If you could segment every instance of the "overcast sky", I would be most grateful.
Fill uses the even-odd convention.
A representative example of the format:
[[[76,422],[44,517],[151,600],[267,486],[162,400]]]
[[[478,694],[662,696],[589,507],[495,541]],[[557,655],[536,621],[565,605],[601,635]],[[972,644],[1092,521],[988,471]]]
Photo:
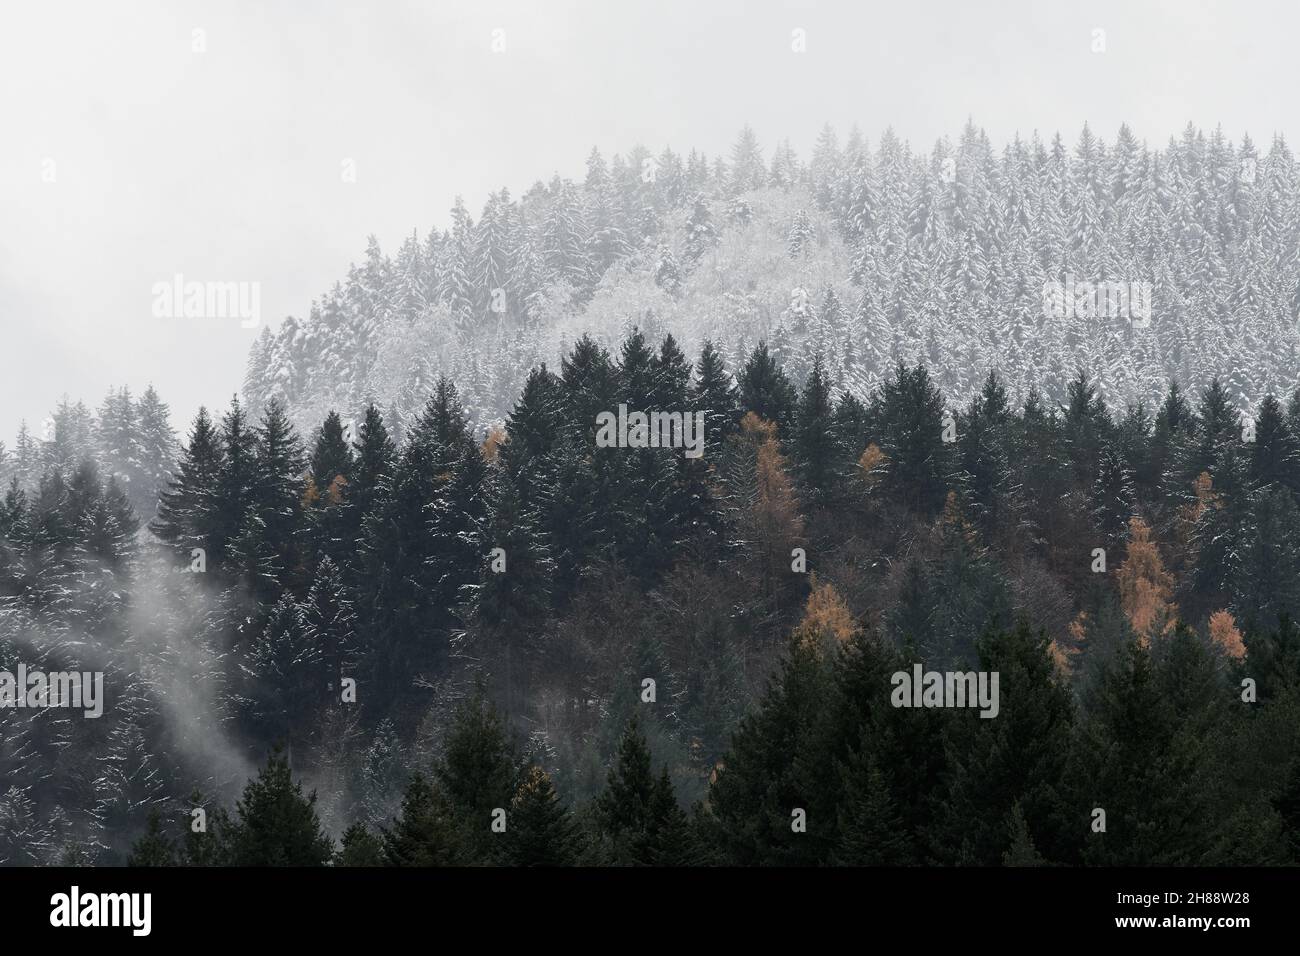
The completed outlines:
[[[1017,131],[1063,132],[1071,145],[1085,119],[1109,142],[1122,121],[1157,146],[1189,121],[1267,146],[1275,130],[1294,142],[1298,125],[1295,2],[1054,2],[1046,0],[778,3],[657,0],[570,2],[177,2],[0,0],[0,439],[10,445],[22,417],[35,428],[63,393],[96,406],[109,386],[156,384],[182,433],[198,405],[222,406],[240,385],[248,346],[258,333],[234,319],[155,318],[151,286],[181,272],[187,280],[259,282],[263,322],[301,314],[362,255],[370,232],[390,251],[414,227],[444,226],[455,195],[462,194],[476,219],[488,192],[507,185],[514,194],[555,173],[579,178],[593,144],[608,155],[637,145],[724,152],[747,121],[766,147],[787,136],[804,158],[823,123],[859,124],[873,145],[886,125],[925,150],[941,135],[957,136],[969,115],[999,146]],[[795,28],[806,30],[806,53],[790,49]],[[1096,28],[1105,30],[1105,53],[1091,52]],[[505,52],[491,51],[494,30],[504,30]],[[343,161],[355,163],[356,183],[343,182]],[[194,52],[195,30],[203,30],[206,52]]]

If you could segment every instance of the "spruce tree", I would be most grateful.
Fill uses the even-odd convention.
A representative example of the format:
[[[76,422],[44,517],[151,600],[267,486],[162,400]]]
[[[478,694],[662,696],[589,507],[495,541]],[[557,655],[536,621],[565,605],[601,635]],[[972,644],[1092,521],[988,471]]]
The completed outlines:
[[[390,828],[381,828],[384,859],[387,865],[402,867],[454,866],[474,862],[462,847],[462,832],[455,819],[451,806],[444,793],[418,772],[412,778],[404,793],[400,813]]]
[[[842,767],[842,788],[845,795],[837,818],[838,836],[832,856],[834,864],[844,866],[903,866],[912,863],[915,858],[915,851],[902,819],[895,808],[886,776],[868,745],[864,743]]]
[[[838,838],[839,789],[834,786],[832,740],[825,731],[833,713],[834,690],[833,675],[814,643],[793,641],[757,710],[742,720],[707,798],[716,822],[715,839],[729,863],[741,865],[813,865],[827,861]],[[795,813],[803,810],[807,832],[794,832]]]
[[[705,340],[702,346],[699,360],[696,366],[696,377],[691,386],[689,402],[692,409],[705,412],[705,457],[715,461],[724,441],[738,428],[739,414],[737,388],[726,368],[721,355],[711,341]]]
[[[345,549],[344,560],[349,567],[355,567],[357,560],[357,546],[362,535],[364,522],[378,501],[383,483],[392,476],[397,454],[379,409],[372,403],[366,407],[362,423],[352,444],[353,455],[352,478],[347,490],[338,532],[340,543]]]
[[[221,506],[219,484],[224,463],[220,440],[204,408],[200,408],[188,440],[167,490],[161,493],[155,518],[149,527],[153,534],[168,546],[178,560],[191,563],[193,548],[205,549],[207,559],[215,563],[222,559],[225,541],[218,513]]]
[[[1084,837],[1083,862],[1101,865],[1193,865],[1201,862],[1204,850],[1223,821],[1217,818],[1208,800],[1204,741],[1179,724],[1171,702],[1163,695],[1149,650],[1135,641],[1128,644],[1106,670],[1090,705],[1082,736],[1075,824]],[[1106,831],[1094,832],[1090,827],[1094,807],[1105,811]]]
[[[332,841],[323,832],[315,807],[316,795],[314,791],[304,797],[300,783],[293,781],[287,759],[277,751],[272,753],[256,779],[249,782],[237,804],[232,837],[232,864],[236,866],[323,866],[331,859],[333,851]]]
[[[317,433],[310,461],[310,476],[316,492],[325,504],[335,504],[353,477],[352,471],[354,464],[352,451],[345,437],[342,422],[337,412],[331,410]]]
[[[174,842],[166,835],[162,828],[161,818],[158,810],[154,809],[149,812],[146,832],[134,843],[127,860],[127,865],[133,867],[167,867],[176,865],[176,854]]]
[[[1046,633],[1034,634],[1023,619],[1011,631],[997,630],[987,633],[979,643],[980,672],[999,674],[998,714],[991,720],[973,715],[950,726],[946,742],[951,778],[939,828],[931,835],[937,857],[953,862],[963,861],[986,865],[999,865],[1013,838],[1006,825],[1014,809],[1029,831],[1034,845],[1055,862],[1073,862],[1082,841],[1072,822],[1070,796],[1061,789],[1070,755],[1075,711],[1070,693],[1057,674]]]
[[[605,788],[596,799],[594,812],[604,844],[603,851],[609,862],[618,865],[673,865],[681,862],[687,852],[686,819],[677,807],[672,785],[665,771],[657,781],[651,770],[651,755],[637,717],[633,716],[619,744],[614,764],[609,771]]]
[[[330,687],[339,688],[344,677],[351,676],[359,661],[359,640],[357,632],[357,620],[350,594],[346,587],[342,570],[327,556],[320,561],[303,609],[306,641],[312,646],[314,655],[319,657],[323,674],[327,675]]]
[[[238,398],[234,398],[228,411],[223,417],[220,429],[221,463],[212,504],[213,537],[217,552],[208,554],[209,562],[224,560],[226,547],[246,530],[246,520],[251,513],[260,518],[253,506],[255,501],[255,486],[259,477],[256,436],[248,424],[245,412]]]
[[[509,865],[526,867],[567,866],[576,865],[582,854],[580,831],[567,808],[560,802],[549,775],[539,767],[533,766],[528,771],[511,801],[507,829],[507,839],[504,859]]]
[[[741,411],[752,411],[765,420],[775,423],[783,436],[794,422],[797,399],[795,390],[769,351],[766,342],[760,342],[750,354],[738,379],[738,390]]]
[[[260,522],[259,532],[266,547],[275,556],[278,566],[291,575],[300,565],[298,536],[302,527],[302,510],[305,487],[304,474],[306,460],[301,443],[284,409],[278,401],[273,400],[266,407],[261,421],[255,432],[255,453],[251,490],[252,499],[251,506]]]
[[[840,489],[841,471],[835,436],[830,386],[820,353],[815,358],[797,408],[795,432],[792,445],[792,454],[796,472],[801,484],[804,498],[811,504],[824,507],[835,501]]]
[[[250,648],[245,666],[248,682],[252,724],[268,741],[297,743],[315,730],[313,719],[328,692],[327,687],[334,675],[320,645],[314,641],[302,608],[289,593],[284,593],[270,610],[261,637]]]
[[[333,859],[333,865],[339,867],[378,867],[384,864],[383,844],[381,839],[373,834],[362,823],[353,823],[345,831],[340,842],[340,846]]]
[[[445,794],[461,832],[460,843],[479,859],[485,860],[500,851],[498,834],[492,833],[493,811],[508,808],[519,784],[521,767],[505,721],[479,687],[457,708],[441,758],[434,767],[434,776],[440,792]]]
[[[923,367],[909,369],[899,362],[892,378],[883,385],[871,415],[881,430],[879,444],[890,463],[887,474],[890,487],[901,500],[924,513],[933,514],[941,508],[945,499],[947,478],[952,471],[950,445],[944,441],[945,413],[942,397]]]
[[[141,518],[146,521],[152,518],[161,492],[167,485],[175,462],[177,442],[170,423],[170,411],[151,384],[142,395],[137,407],[138,415],[139,487],[133,504]]]
[[[1250,466],[1250,480],[1255,487],[1271,484],[1296,492],[1300,490],[1300,446],[1291,431],[1278,401],[1270,394],[1265,397],[1255,423],[1254,445],[1251,449]]]

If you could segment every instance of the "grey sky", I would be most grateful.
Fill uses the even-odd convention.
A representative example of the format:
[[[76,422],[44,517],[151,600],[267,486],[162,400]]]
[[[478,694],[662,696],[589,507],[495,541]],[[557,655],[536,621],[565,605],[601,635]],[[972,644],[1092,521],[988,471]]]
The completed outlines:
[[[372,231],[389,252],[414,227],[445,225],[454,196],[461,193],[475,218],[488,192],[507,185],[515,194],[556,172],[578,177],[593,144],[608,155],[636,145],[724,152],[747,121],[767,149],[786,136],[804,157],[822,124],[859,125],[873,144],[886,125],[924,149],[972,117],[1000,145],[1014,133],[1062,131],[1071,145],[1085,119],[1109,142],[1123,120],[1152,144],[1162,144],[1189,121],[1267,146],[1274,132],[1297,133],[1294,2],[1010,2],[757,3],[656,0],[573,2],[49,2],[2,0],[0,4],[0,439],[10,445],[21,417],[36,427],[63,392],[96,406],[110,385],[157,386],[183,433],[199,404],[222,406],[239,386],[253,330],[236,320],[153,317],[151,285],[181,272],[188,280],[260,282],[263,322],[300,314],[360,256]],[[794,28],[807,30],[807,53],[790,50]],[[1106,53],[1092,53],[1093,28],[1106,30]],[[490,51],[493,29],[504,30],[505,52]],[[355,161],[356,183],[342,182],[343,160]],[[206,53],[191,50],[196,27],[206,32]]]

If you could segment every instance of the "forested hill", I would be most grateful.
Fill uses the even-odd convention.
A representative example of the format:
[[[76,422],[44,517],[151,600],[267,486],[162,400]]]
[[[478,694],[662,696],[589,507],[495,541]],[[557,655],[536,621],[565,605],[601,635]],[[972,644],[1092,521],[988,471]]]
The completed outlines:
[[[0,672],[100,673],[103,713],[0,705],[0,863],[293,864],[603,863],[1300,864],[1300,390],[1295,387],[1296,167],[1280,141],[1263,156],[1196,133],[1153,153],[1122,132],[1115,145],[1015,143],[1000,156],[971,128],[921,161],[888,135],[873,149],[826,135],[805,167],[783,146],[769,163],[747,131],[727,162],[642,154],[591,163],[586,182],[535,187],[517,204],[499,193],[476,226],[459,206],[451,229],[385,258],[378,249],[303,322],[264,336],[241,400],[199,411],[177,445],[160,395],[114,389],[96,412],[65,400],[37,439],[25,428],[0,465]],[[919,666],[1002,675],[996,721],[963,707],[915,708],[894,703],[891,681]],[[598,423],[618,408],[702,417],[704,450],[601,440]],[[1045,308],[1044,284],[1105,281],[1153,285],[1150,312],[1116,317]]]
[[[871,143],[855,130],[843,141],[827,126],[806,162],[784,142],[767,151],[747,127],[726,158],[637,149],[607,158],[593,149],[581,183],[556,177],[515,198],[504,189],[488,198],[477,222],[458,200],[447,228],[411,236],[390,256],[372,238],[363,263],[314,303],[307,319],[288,318],[275,334],[266,329],[251,355],[243,392],[254,410],[279,397],[300,427],[311,428],[332,408],[357,423],[367,401],[378,403],[394,426],[415,418],[439,373],[457,381],[470,418],[481,425],[504,417],[533,365],[554,364],[583,332],[613,350],[634,324],[653,337],[670,331],[689,355],[709,338],[734,369],[762,337],[796,382],[803,379],[816,352],[823,353],[834,385],[865,399],[897,360],[928,365],[949,400],[960,405],[972,398],[988,371],[996,370],[1017,402],[1034,386],[1050,402],[1064,401],[1067,382],[1082,367],[1109,406],[1156,405],[1170,380],[1196,391],[1218,375],[1235,410],[1254,413],[1265,394],[1291,394],[1300,375],[1297,329],[1300,312],[1300,180],[1292,153],[1280,138],[1263,150],[1246,137],[1239,143],[1191,127],[1163,148],[1150,147],[1124,126],[1109,143],[1085,126],[1074,142],[1020,138],[999,148],[970,124],[958,136],[919,154],[888,131]],[[1044,304],[1044,283],[1149,284],[1150,323],[1074,309],[1055,315]]]

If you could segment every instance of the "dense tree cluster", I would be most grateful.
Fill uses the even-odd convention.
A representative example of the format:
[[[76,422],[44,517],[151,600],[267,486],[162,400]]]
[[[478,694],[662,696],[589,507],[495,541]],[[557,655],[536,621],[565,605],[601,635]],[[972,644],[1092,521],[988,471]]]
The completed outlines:
[[[364,261],[314,305],[309,315],[264,332],[250,356],[244,393],[254,408],[277,397],[301,427],[313,427],[331,408],[356,421],[371,401],[384,408],[391,431],[417,415],[440,373],[457,381],[469,418],[482,426],[507,414],[531,367],[556,363],[583,331],[613,351],[633,323],[657,335],[670,332],[692,354],[710,339],[733,368],[764,338],[791,376],[802,381],[819,353],[833,382],[864,401],[889,378],[896,362],[929,367],[949,400],[963,405],[977,394],[988,371],[995,369],[1018,404],[1036,387],[1046,401],[1062,402],[1073,373],[1082,366],[1108,405],[1157,404],[1169,379],[1198,390],[1218,376],[1233,410],[1254,415],[1265,393],[1288,394],[1300,383],[1300,172],[1286,142],[1276,137],[1266,148],[1191,128],[1162,148],[1148,146],[1124,125],[1109,143],[1085,126],[1074,142],[1018,138],[998,150],[970,123],[957,138],[916,153],[887,129],[873,145],[855,130],[843,141],[827,126],[805,163],[783,142],[766,159],[754,131],[745,128],[728,158],[635,149],[608,161],[594,149],[581,182],[556,177],[515,198],[503,190],[489,198],[477,223],[458,200],[448,228],[409,237],[391,257],[372,238]],[[1070,285],[1068,310],[1058,314],[1045,306],[1044,285],[1114,282],[1149,286],[1150,321],[1079,306]]]
[[[1189,396],[1172,384],[1157,405],[1112,408],[1083,369],[1054,403],[1034,391],[1017,404],[996,373],[957,408],[923,367],[899,363],[865,400],[836,385],[820,354],[796,377],[760,342],[734,370],[711,342],[691,361],[671,335],[655,342],[635,328],[613,353],[584,335],[554,369],[533,368],[502,425],[480,439],[453,382],[441,377],[399,435],[373,404],[352,431],[331,412],[304,442],[280,402],[196,416],[145,534],[119,482],[92,459],[49,461],[36,481],[14,477],[0,508],[0,662],[106,671],[106,715],[2,710],[0,851],[7,862],[94,861],[278,864],[1122,863],[1296,862],[1300,615],[1300,396],[1264,397],[1254,418],[1241,419],[1217,379]],[[913,664],[1001,673],[1000,716],[891,706],[890,675]],[[595,418],[621,404],[640,411],[699,410],[707,425],[705,455],[689,459],[681,448],[600,447]],[[1108,815],[1104,834],[1091,829],[1096,807]]]
[[[22,488],[36,488],[42,476],[55,469],[67,475],[85,460],[94,460],[103,476],[114,479],[126,495],[137,515],[146,520],[153,515],[159,494],[169,480],[178,444],[171,426],[169,409],[151,385],[137,400],[126,387],[112,389],[96,412],[92,412],[81,402],[73,403],[65,398],[35,432],[23,421],[11,449],[0,440],[0,484],[7,488],[15,478]]]

